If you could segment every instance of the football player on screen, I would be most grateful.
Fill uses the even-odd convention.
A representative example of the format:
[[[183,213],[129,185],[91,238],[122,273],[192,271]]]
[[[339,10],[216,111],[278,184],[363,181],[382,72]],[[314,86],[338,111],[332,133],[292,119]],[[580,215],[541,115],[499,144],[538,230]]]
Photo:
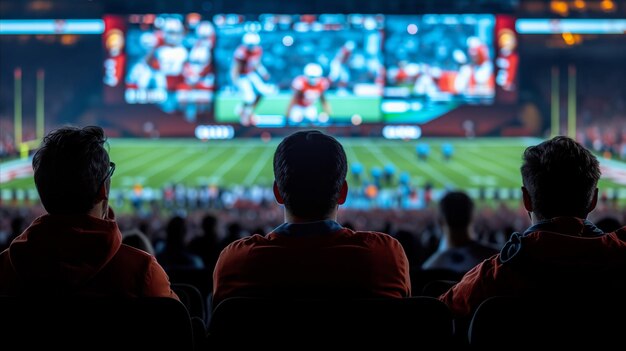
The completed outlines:
[[[331,113],[330,107],[325,97],[325,91],[329,89],[330,84],[329,80],[323,76],[323,69],[318,63],[309,63],[304,68],[304,75],[297,76],[292,83],[293,95],[288,106],[286,114],[287,120],[289,124],[294,125],[301,124],[306,118],[306,121],[312,123],[328,121],[328,117]],[[322,114],[318,114],[317,103],[319,100],[325,115],[322,119]]]
[[[473,96],[486,96],[493,95],[495,87],[495,81],[493,65],[491,61],[489,50],[486,44],[478,37],[472,36],[467,39],[468,53],[470,61],[469,63],[461,66],[455,82],[455,89],[462,94]]]
[[[350,74],[350,68],[349,66],[351,58],[356,46],[355,41],[349,40],[343,44],[330,63],[330,69],[329,78],[331,82],[337,86],[337,93],[340,95],[346,95],[348,92],[347,88],[351,77]]]
[[[215,79],[212,58],[212,52],[215,41],[215,31],[213,25],[208,21],[201,21],[195,28],[196,39],[189,52],[188,60],[183,67],[183,73],[184,81],[178,87],[177,94],[179,102],[185,113],[185,118],[190,122],[195,121],[197,113],[207,109],[212,101],[213,97],[214,83]]]
[[[164,81],[165,86],[158,87],[164,90],[167,97],[163,102],[162,107],[166,112],[172,112],[177,108],[176,97],[176,91],[180,83],[183,83],[183,67],[188,58],[188,51],[183,45],[185,30],[183,23],[179,18],[174,17],[164,18],[161,30],[157,32],[157,44],[154,49],[149,55],[147,60],[150,66],[156,71],[155,75],[161,75],[165,77]]]
[[[262,63],[263,50],[260,44],[261,39],[258,33],[248,32],[242,36],[242,44],[238,46],[234,53],[233,63],[230,71],[232,81],[237,87],[242,100],[241,105],[237,106],[237,113],[239,114],[242,125],[247,126],[254,123],[254,114],[255,110],[263,96],[271,92],[271,88],[265,83],[270,77],[268,72]]]

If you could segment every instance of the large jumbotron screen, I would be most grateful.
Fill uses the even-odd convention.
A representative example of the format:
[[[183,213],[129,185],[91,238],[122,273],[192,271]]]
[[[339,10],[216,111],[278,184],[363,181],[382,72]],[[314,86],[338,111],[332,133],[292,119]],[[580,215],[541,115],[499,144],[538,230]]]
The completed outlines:
[[[359,115],[363,122],[380,122],[379,104],[383,85],[382,76],[383,69],[381,47],[384,21],[383,16],[363,15],[329,15],[267,15],[255,16],[217,15],[215,19],[219,39],[215,52],[215,60],[219,68],[215,115],[218,122],[237,122],[261,125],[274,125],[349,124],[352,116]]]
[[[209,18],[198,15],[160,14],[154,15],[106,16],[104,42],[106,52],[105,71],[105,101],[135,104],[157,104],[164,112],[181,113],[190,121],[195,121],[198,114],[206,114],[214,123],[266,127],[302,126],[336,126],[373,123],[394,124],[424,124],[464,104],[516,103],[517,42],[511,17],[487,14],[407,15],[318,14],[314,15],[265,15],[218,14]]]
[[[215,31],[212,23],[198,15],[161,14],[163,15],[132,15],[125,19],[115,16],[105,16],[106,31],[104,41],[107,56],[105,66],[105,84],[111,88],[120,87],[124,89],[123,95],[125,103],[134,104],[158,104],[165,112],[183,112],[189,120],[194,120],[199,113],[206,112],[212,107],[214,84],[214,70],[212,52],[215,41]]]
[[[495,17],[491,15],[423,15],[421,16],[390,16],[386,17],[385,63],[387,67],[387,75],[381,112],[388,123],[426,122],[462,104],[492,104],[495,98],[494,47],[493,43],[495,22]]]

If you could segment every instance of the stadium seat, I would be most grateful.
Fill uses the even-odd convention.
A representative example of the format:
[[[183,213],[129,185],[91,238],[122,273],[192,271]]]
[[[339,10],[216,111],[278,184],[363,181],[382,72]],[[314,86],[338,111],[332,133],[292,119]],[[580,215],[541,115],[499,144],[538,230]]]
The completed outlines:
[[[171,288],[178,296],[181,301],[185,306],[189,312],[191,317],[196,317],[207,323],[207,316],[208,315],[205,300],[198,288],[190,284],[178,283],[171,283]]]
[[[188,284],[197,288],[205,299],[207,298],[212,291],[212,277],[213,269],[167,269],[166,272],[167,273],[171,283],[180,284]]]
[[[1,296],[0,301],[0,338],[4,349],[79,350],[112,350],[116,349],[133,350],[194,350],[193,332],[190,317],[184,305],[179,301],[169,298],[90,298],[68,297],[57,298],[53,297],[13,297]]]
[[[431,282],[444,280],[449,281],[459,281],[463,276],[463,274],[452,270],[446,269],[431,269],[411,268],[410,272],[412,289],[412,293],[415,295],[420,295],[423,291],[426,285]]]
[[[469,327],[468,337],[470,346],[477,349],[501,349],[506,345],[518,347],[523,346],[570,346],[577,348],[583,345],[591,345],[596,349],[623,344],[623,334],[626,329],[626,304],[622,298],[609,298],[594,296],[574,297],[526,297],[497,296],[485,300],[476,310]]]
[[[426,297],[413,297],[397,299],[365,299],[341,300],[293,299],[285,300],[262,298],[237,297],[224,300],[214,309],[208,329],[209,346],[216,350],[239,349],[253,345],[257,348],[302,349],[300,348],[340,346],[352,349],[361,348],[371,348],[373,344],[382,344],[387,349],[404,345],[438,345],[442,348],[452,341],[453,327],[452,316],[446,305],[434,298]]]
[[[425,284],[422,291],[422,296],[438,297],[454,286],[458,281],[450,280],[434,280]]]

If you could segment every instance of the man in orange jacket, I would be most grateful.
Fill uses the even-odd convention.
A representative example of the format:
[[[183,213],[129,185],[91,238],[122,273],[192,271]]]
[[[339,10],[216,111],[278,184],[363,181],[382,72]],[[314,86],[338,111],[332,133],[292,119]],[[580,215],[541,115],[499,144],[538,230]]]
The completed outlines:
[[[457,318],[468,320],[483,300],[496,295],[579,297],[583,299],[618,297],[622,299],[626,289],[626,227],[606,234],[587,219],[587,215],[595,208],[598,197],[597,183],[600,177],[599,161],[584,147],[570,138],[559,136],[526,149],[521,166],[523,202],[531,218],[532,226],[521,234],[515,232],[500,253],[484,261],[472,269],[454,286],[438,298],[448,305]]]
[[[33,157],[34,178],[41,201],[48,214],[39,217],[0,254],[0,295],[93,296],[143,297],[165,297],[178,298],[171,288],[167,275],[152,255],[121,243],[122,237],[108,202],[111,180],[115,167],[104,147],[106,138],[101,127],[90,126],[84,128],[64,127],[51,132],[44,139],[40,148]]]
[[[346,201],[348,186],[346,181],[347,161],[343,147],[335,138],[317,131],[299,131],[285,138],[279,145],[275,153],[273,163],[275,180],[273,190],[278,203],[284,205],[285,222],[266,236],[256,235],[234,241],[222,251],[214,271],[213,307],[228,297],[309,297],[317,298],[340,297],[383,297],[398,298],[411,296],[408,260],[400,243],[387,234],[368,231],[353,231],[336,223],[338,206]]]

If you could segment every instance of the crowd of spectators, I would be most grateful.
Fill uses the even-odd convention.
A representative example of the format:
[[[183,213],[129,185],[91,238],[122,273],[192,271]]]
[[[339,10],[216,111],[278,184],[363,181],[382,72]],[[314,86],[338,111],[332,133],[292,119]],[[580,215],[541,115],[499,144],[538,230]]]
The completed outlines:
[[[116,219],[123,233],[139,231],[147,236],[157,252],[163,248],[167,237],[168,224],[174,218],[184,218],[186,228],[183,241],[188,244],[204,235],[203,224],[207,217],[215,218],[215,233],[219,248],[236,239],[253,234],[266,234],[283,222],[282,208],[272,200],[262,201],[240,200],[227,207],[214,208],[166,206],[162,201],[152,201],[142,207],[142,211],[117,211]],[[372,229],[402,237],[411,265],[418,266],[437,248],[442,234],[437,222],[436,201],[429,206],[419,209],[383,208],[364,209],[339,207],[338,221],[345,226],[359,230]],[[473,225],[473,231],[478,241],[492,245],[501,246],[513,232],[520,232],[529,226],[529,220],[520,200],[481,200],[476,197],[476,213]],[[11,203],[5,202],[0,209],[2,213],[0,221],[0,246],[5,247],[13,236],[19,234],[27,224],[45,212],[37,201],[31,200],[28,205],[21,202]],[[603,196],[596,210],[589,215],[594,222],[604,218],[610,218],[623,225],[626,221],[626,207],[610,197]],[[111,205],[117,209],[115,202]],[[120,204],[129,207],[124,202]]]

